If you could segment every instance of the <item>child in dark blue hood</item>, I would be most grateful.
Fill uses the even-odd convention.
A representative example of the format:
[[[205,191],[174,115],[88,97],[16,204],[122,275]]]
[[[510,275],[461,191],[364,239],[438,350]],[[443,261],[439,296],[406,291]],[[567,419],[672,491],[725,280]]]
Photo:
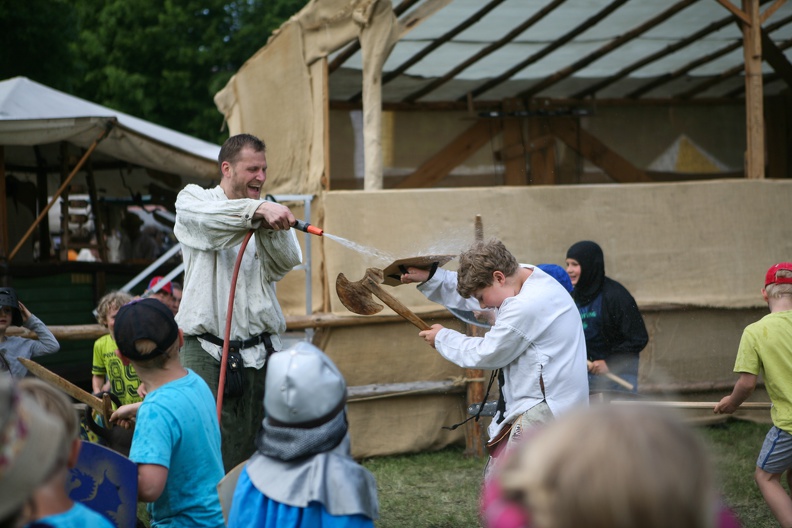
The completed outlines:
[[[591,362],[589,370],[590,391],[613,390],[624,390],[621,386],[600,375],[610,372],[629,382],[637,389],[639,354],[648,343],[648,334],[635,300],[625,287],[605,275],[604,256],[599,244],[591,241],[581,241],[574,244],[568,249],[566,257],[567,272],[574,286],[572,296],[580,312],[584,329],[588,357]]]

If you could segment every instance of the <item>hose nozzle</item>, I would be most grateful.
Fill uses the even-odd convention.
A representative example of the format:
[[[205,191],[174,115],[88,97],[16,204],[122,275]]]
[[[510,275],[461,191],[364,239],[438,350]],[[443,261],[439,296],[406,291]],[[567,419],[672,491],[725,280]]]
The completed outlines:
[[[310,224],[310,223],[301,220],[297,220],[293,226],[291,226],[295,228],[304,232],[318,236],[323,236],[323,230]]]

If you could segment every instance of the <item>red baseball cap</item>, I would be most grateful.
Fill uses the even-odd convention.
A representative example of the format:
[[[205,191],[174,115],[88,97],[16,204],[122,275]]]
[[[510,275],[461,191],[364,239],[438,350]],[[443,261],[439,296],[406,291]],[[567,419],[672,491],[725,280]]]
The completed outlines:
[[[792,284],[792,277],[777,277],[776,275],[779,270],[784,270],[792,272],[792,263],[788,262],[782,262],[770,267],[766,274],[765,283],[765,287],[772,284]]]
[[[164,277],[160,276],[157,276],[152,278],[149,284],[147,289],[150,290],[154,288],[154,286],[158,284]],[[157,291],[163,291],[168,293],[172,295],[173,291],[171,282],[167,282]]]

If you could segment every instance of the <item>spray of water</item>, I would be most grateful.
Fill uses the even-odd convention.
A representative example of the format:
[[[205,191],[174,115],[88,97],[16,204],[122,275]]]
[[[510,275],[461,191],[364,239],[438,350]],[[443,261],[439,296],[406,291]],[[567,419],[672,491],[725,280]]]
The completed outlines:
[[[341,237],[329,234],[325,232],[323,236],[325,239],[329,239],[334,241],[365,256],[368,256],[387,264],[397,259],[394,256],[386,252],[367,246],[362,245]]]

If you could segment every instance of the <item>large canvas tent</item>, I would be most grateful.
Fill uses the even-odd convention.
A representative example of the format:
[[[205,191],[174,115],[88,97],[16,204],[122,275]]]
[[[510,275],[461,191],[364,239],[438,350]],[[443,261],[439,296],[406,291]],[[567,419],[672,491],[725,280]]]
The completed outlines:
[[[314,269],[314,323],[325,328],[317,341],[337,360],[357,395],[349,409],[354,452],[360,456],[435,448],[460,439],[462,432],[440,429],[463,416],[459,387],[472,387],[483,374],[449,366],[415,336],[415,328],[395,317],[358,317],[356,326],[334,292],[338,272],[356,281],[368,266],[384,267],[383,253],[398,258],[423,254],[456,253],[474,238],[474,215],[482,216],[485,236],[500,237],[522,262],[563,262],[565,249],[578,239],[598,240],[605,250],[607,272],[632,290],[646,318],[651,340],[641,359],[640,385],[646,395],[706,399],[731,387],[733,358],[742,328],[765,313],[758,292],[764,271],[773,262],[791,259],[792,245],[783,220],[792,198],[788,149],[792,76],[788,56],[792,7],[783,1],[676,0],[548,1],[386,0],[312,1],[275,33],[214,98],[231,131],[255,133],[267,140],[271,192],[317,194],[319,223],[327,232],[378,250],[366,253],[326,240]],[[430,322],[461,326],[410,287],[388,290]],[[285,286],[278,291],[291,314],[304,307]]]
[[[60,186],[69,173],[81,171],[92,179],[98,198],[129,198],[140,195],[163,194],[172,203],[176,193],[187,183],[209,184],[218,180],[217,159],[219,146],[53,89],[23,77],[0,81],[0,184],[2,188],[0,203],[6,204],[6,194],[10,205],[0,219],[2,242],[0,252],[4,258],[8,258],[35,217],[46,205],[45,199],[37,198],[33,188],[44,188],[43,197],[51,196]],[[30,257],[32,244],[26,241],[22,255]],[[5,188],[6,176],[13,180],[15,187],[7,192]],[[20,201],[30,201],[30,207],[19,208]]]

